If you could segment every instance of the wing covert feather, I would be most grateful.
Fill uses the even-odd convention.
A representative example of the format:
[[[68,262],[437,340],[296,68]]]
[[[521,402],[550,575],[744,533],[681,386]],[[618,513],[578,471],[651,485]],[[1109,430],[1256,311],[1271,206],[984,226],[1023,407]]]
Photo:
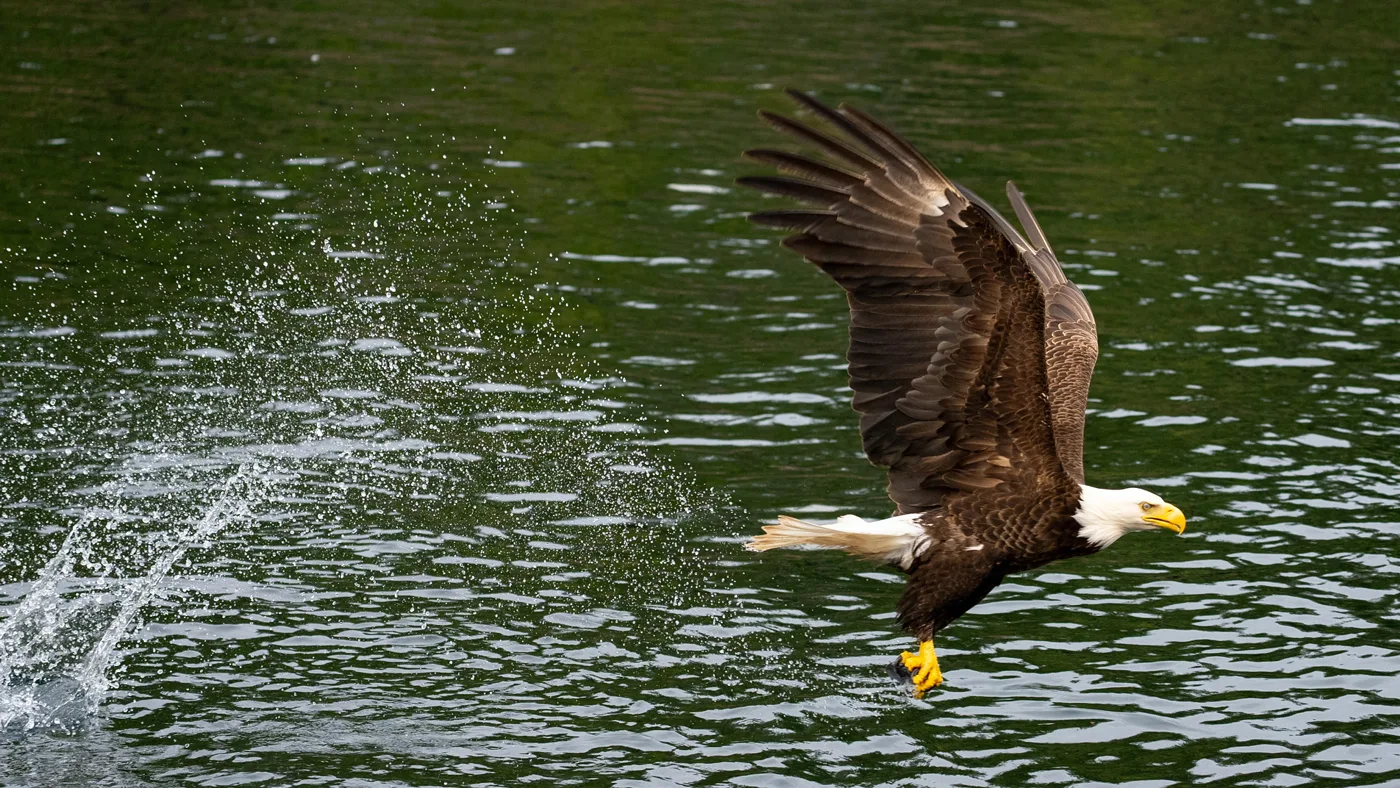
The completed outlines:
[[[971,202],[987,212],[996,226],[1015,246],[1041,285],[1046,305],[1046,325],[1045,348],[1057,450],[1067,471],[1079,484],[1084,482],[1082,453],[1084,429],[1089,387],[1098,353],[1096,326],[1091,309],[1083,293],[1065,274],[1022,194],[1012,182],[1007,182],[1007,194],[1029,240],[988,203],[963,185],[957,185]]]
[[[1022,253],[1044,291],[1046,307],[1046,327],[1045,350],[1057,449],[1067,472],[1079,483],[1084,483],[1083,452],[1084,428],[1089,389],[1098,354],[1096,323],[1085,295],[1065,274],[1023,195],[1013,182],[1007,181],[1008,197],[1029,239],[1030,248]]]

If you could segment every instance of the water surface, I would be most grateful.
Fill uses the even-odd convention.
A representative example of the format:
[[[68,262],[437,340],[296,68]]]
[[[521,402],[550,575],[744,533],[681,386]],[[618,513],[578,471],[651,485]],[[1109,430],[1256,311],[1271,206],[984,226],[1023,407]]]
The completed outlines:
[[[301,5],[292,10],[212,4],[160,13],[0,4],[0,85],[10,105],[0,122],[0,389],[8,425],[0,435],[1,772],[7,785],[858,785],[1384,785],[1400,771],[1397,579],[1400,277],[1395,244],[1400,144],[1394,14],[1385,3],[1171,4],[1103,11],[1054,2],[982,10],[900,3],[523,4]],[[900,577],[831,553],[745,554],[741,539],[778,514],[886,513],[882,476],[862,458],[844,384],[845,302],[829,283],[741,217],[767,200],[731,189],[741,148],[774,143],[753,112],[784,108],[785,85],[860,104],[903,131],[953,176],[992,196],[1014,176],[1098,316],[1102,349],[1085,448],[1091,483],[1152,487],[1192,517],[1184,538],[1139,534],[1104,553],[1015,578],[939,638],[948,685],[919,702],[885,678],[884,664],[909,643],[892,621]]]

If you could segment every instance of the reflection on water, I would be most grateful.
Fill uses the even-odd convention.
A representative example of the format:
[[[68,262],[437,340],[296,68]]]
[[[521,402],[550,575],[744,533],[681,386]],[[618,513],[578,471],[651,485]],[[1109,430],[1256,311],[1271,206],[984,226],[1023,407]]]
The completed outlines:
[[[1138,15],[1048,7],[938,12],[906,5],[804,11],[799,42],[789,7],[696,5],[625,13],[585,5],[539,18],[530,9],[278,12],[131,18],[74,10],[61,20],[17,11],[0,24],[15,48],[0,80],[22,109],[4,118],[3,166],[19,184],[0,193],[0,259],[9,282],[0,327],[0,397],[11,427],[0,434],[1,774],[6,784],[514,785],[537,780],[625,785],[1384,784],[1399,769],[1400,655],[1395,646],[1397,373],[1391,338],[1400,314],[1393,222],[1400,133],[1384,6],[1161,8]],[[859,103],[904,129],[944,168],[986,194],[1014,175],[1098,314],[1103,350],[1085,446],[1091,482],[1159,488],[1193,516],[1183,539],[1127,538],[1104,554],[1013,579],[945,634],[945,688],[918,703],[885,678],[884,664],[907,643],[892,618],[900,577],[826,552],[755,556],[738,549],[742,536],[778,514],[885,513],[882,478],[862,458],[844,387],[845,301],[741,219],[757,197],[730,192],[738,151],[764,138],[752,115],[790,84]]]

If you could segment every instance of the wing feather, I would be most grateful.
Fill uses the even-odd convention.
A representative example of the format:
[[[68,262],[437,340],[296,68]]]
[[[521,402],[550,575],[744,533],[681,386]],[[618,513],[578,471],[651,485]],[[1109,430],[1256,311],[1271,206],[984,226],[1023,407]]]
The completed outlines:
[[[744,157],[756,162],[772,166],[780,172],[788,175],[806,178],[820,185],[836,188],[844,188],[853,185],[861,180],[858,175],[809,157],[784,151],[765,149],[754,149],[745,151]]]
[[[1007,181],[1007,193],[1013,209],[1026,232],[1029,241],[1033,249],[1051,252],[1050,259],[1054,259],[1052,250],[1047,239],[1022,194],[1012,181]],[[1053,268],[1061,282],[1068,281],[1057,263]],[[1038,272],[1037,275],[1043,283],[1047,279]]]

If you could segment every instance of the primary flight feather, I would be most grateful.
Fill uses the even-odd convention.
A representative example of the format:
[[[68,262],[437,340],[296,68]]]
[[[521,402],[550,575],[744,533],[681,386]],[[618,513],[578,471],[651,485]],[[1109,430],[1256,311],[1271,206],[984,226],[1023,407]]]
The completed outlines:
[[[1098,354],[1095,321],[1084,294],[1067,278],[1021,193],[1009,182],[1006,190],[1024,235],[976,194],[947,178],[902,138],[864,113],[844,105],[833,109],[803,93],[788,91],[795,100],[832,128],[832,134],[775,113],[759,113],[771,126],[818,149],[827,160],[779,150],[751,149],[745,156],[778,169],[784,175],[739,178],[740,184],[809,204],[810,208],[753,213],[752,222],[797,231],[782,241],[833,278],[846,292],[850,312],[849,377],[865,453],[872,463],[888,469],[888,494],[897,507],[894,517],[872,522],[849,514],[826,526],[784,517],[746,545],[756,551],[803,544],[841,548],[854,555],[890,563],[910,574],[898,606],[899,622],[919,640],[919,652],[900,656],[919,694],[943,682],[932,643],[934,635],[979,602],[1008,575],[1105,548],[1127,531],[1163,528],[1182,534],[1187,523],[1181,511],[1145,489],[1097,489],[1084,483],[1083,432],[1089,383]]]

